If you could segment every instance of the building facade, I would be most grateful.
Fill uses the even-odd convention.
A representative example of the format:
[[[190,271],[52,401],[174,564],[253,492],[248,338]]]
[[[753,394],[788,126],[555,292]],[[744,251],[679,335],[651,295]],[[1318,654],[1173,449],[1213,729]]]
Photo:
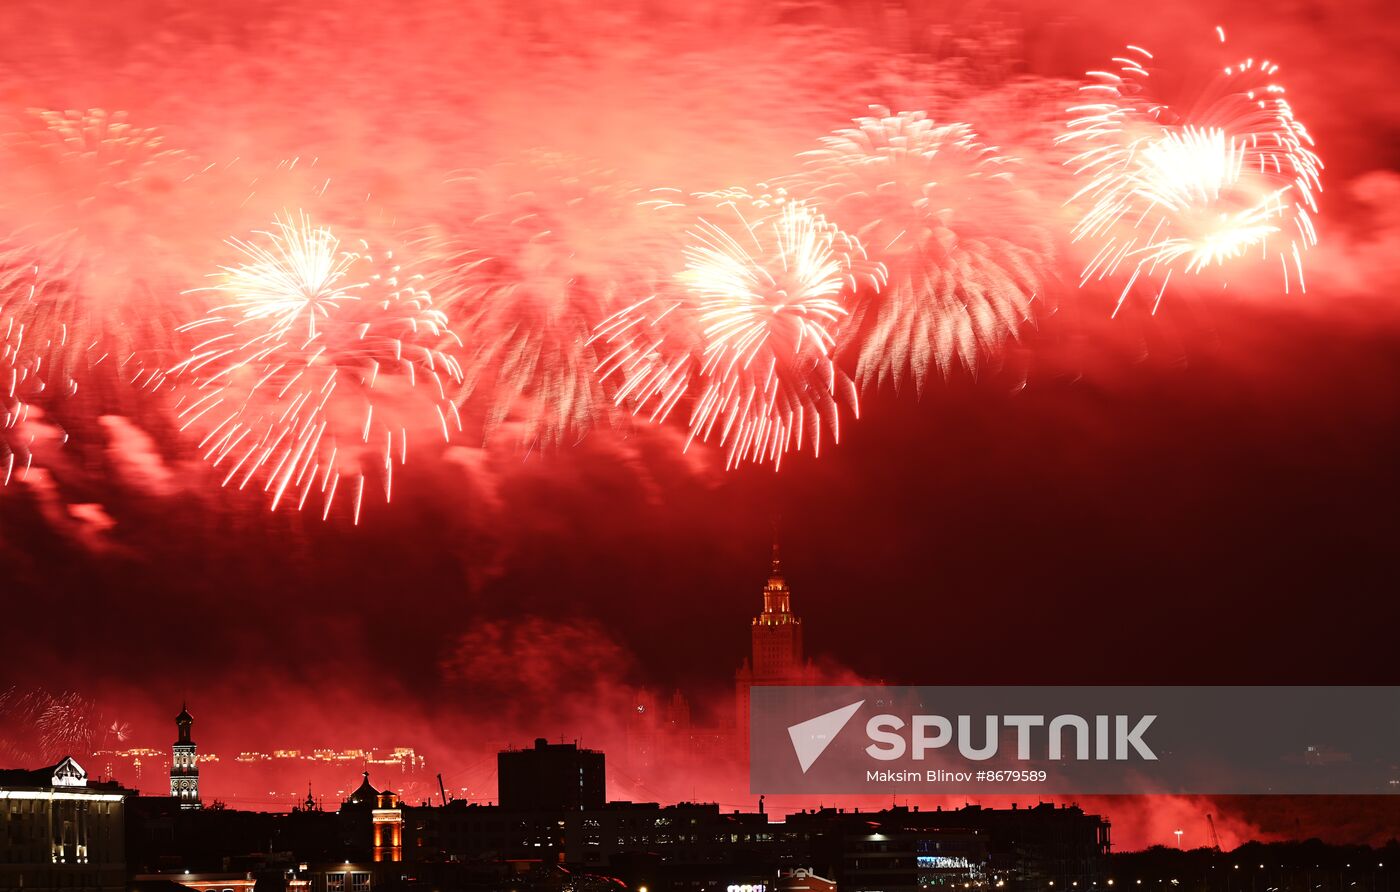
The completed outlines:
[[[131,792],[111,783],[89,784],[86,771],[71,757],[44,769],[0,771],[0,889],[87,890],[118,892],[126,887],[124,801]]]

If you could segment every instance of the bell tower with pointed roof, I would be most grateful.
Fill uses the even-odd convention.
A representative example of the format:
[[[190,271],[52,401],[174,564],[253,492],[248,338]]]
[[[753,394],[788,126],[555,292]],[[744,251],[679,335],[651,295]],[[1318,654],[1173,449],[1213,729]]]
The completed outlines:
[[[181,711],[175,720],[178,734],[177,739],[172,748],[172,758],[170,774],[170,796],[179,799],[182,808],[200,808],[199,777],[196,746],[191,737],[193,719],[183,702]]]

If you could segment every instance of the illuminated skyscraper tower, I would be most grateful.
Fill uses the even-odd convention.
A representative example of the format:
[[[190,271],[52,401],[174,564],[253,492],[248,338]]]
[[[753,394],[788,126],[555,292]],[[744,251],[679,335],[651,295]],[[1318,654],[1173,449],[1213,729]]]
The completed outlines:
[[[769,578],[763,588],[763,611],[752,619],[752,659],[745,659],[736,675],[736,730],[738,739],[744,741],[741,750],[746,753],[750,713],[750,687],[754,685],[799,685],[809,681],[809,673],[804,659],[801,619],[792,612],[791,593],[782,573],[779,546],[774,543]]]
[[[191,738],[192,717],[188,712],[183,703],[181,712],[176,718],[178,737],[172,749],[170,796],[179,799],[182,808],[200,808],[199,773],[197,763],[196,746]]]

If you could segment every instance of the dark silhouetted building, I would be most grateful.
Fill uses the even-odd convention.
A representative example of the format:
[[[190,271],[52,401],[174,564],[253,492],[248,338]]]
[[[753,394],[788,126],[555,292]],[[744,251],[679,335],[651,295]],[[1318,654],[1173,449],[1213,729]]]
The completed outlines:
[[[365,851],[356,843],[366,837],[372,842],[368,853],[374,862],[395,862],[403,860],[403,808],[397,795],[391,790],[377,790],[370,782],[369,771],[364,771],[360,785],[343,804],[339,813],[348,827],[351,848],[358,853]]]
[[[532,749],[503,751],[498,754],[499,802],[502,808],[513,811],[575,811],[601,808],[606,801],[604,753],[581,748],[574,744],[550,744],[543,738],[538,738]]]
[[[309,792],[305,806],[288,814],[241,812],[221,808],[185,809],[173,797],[141,797],[130,800],[129,863],[137,878],[151,883],[202,875],[197,892],[210,892],[224,877],[252,877],[262,892],[398,892],[459,889],[565,892],[645,888],[654,892],[833,892],[916,892],[982,889],[1010,892],[1110,892],[1108,822],[1076,807],[983,808],[925,811],[905,807],[860,811],[827,808],[788,815],[785,821],[774,821],[766,811],[725,810],[713,803],[604,802],[603,753],[538,741],[532,749],[500,753],[501,805],[454,800],[440,805],[404,805],[393,792],[375,789],[367,772],[336,813],[323,813]]]
[[[1046,803],[1030,808],[995,809],[969,805],[961,809],[924,811],[899,806],[872,813],[827,808],[788,815],[783,830],[791,839],[808,841],[808,862],[819,874],[833,878],[842,890],[908,890],[938,886],[975,888],[978,883],[995,888],[1036,889],[1073,889],[1105,884],[1110,846],[1108,822],[1098,815],[1087,814],[1078,807]]]

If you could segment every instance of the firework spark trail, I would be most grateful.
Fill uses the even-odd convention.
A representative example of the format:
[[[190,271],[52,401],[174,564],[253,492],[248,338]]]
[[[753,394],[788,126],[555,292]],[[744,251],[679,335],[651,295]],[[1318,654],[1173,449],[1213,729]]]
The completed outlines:
[[[0,488],[13,480],[25,480],[33,464],[38,429],[49,424],[45,421],[41,424],[43,413],[34,403],[43,399],[53,389],[44,376],[44,357],[49,351],[46,343],[32,345],[25,324],[12,318],[0,317]],[[60,382],[60,389],[70,392],[75,385],[67,379]]]
[[[9,182],[0,204],[0,312],[24,323],[34,344],[43,343],[48,374],[81,379],[96,365],[133,364],[128,377],[139,377],[146,368],[159,368],[175,348],[172,333],[178,323],[178,295],[188,263],[181,236],[188,225],[188,209],[175,200],[183,187],[200,173],[196,161],[184,151],[169,148],[159,131],[130,125],[122,112],[91,111],[34,111],[12,127],[2,150],[5,162],[25,171],[25,176]]]
[[[386,501],[391,497],[393,467],[406,461],[409,431],[434,431],[445,440],[460,426],[447,388],[460,383],[463,371],[453,351],[460,345],[418,277],[401,271],[391,255],[345,251],[334,234],[303,216],[281,218],[255,241],[233,241],[244,262],[223,268],[211,290],[229,302],[184,328],[205,338],[169,374],[189,387],[178,404],[181,428],[198,432],[201,456],[224,473],[222,484],[243,488],[258,480],[275,510],[285,499],[302,508],[313,492],[320,492],[326,518],[340,489],[350,489],[355,523],[359,520],[367,472],[382,479]]]
[[[599,324],[596,337],[608,346],[598,370],[602,379],[620,379],[616,400],[657,422],[664,420],[685,395],[693,396],[689,421],[691,440],[716,438],[727,450],[727,466],[770,461],[779,466],[785,453],[808,442],[819,452],[824,425],[839,442],[841,404],[848,404],[858,418],[858,399],[853,384],[834,360],[835,345],[848,311],[849,294],[860,286],[879,287],[884,270],[865,260],[860,244],[802,202],[789,201],[783,193],[753,195],[737,189],[698,196],[709,208],[691,230],[684,252],[685,269],[676,275],[676,292],[650,296]]]
[[[1048,233],[1031,219],[1026,196],[1013,179],[1013,162],[979,140],[967,124],[936,125],[920,112],[891,113],[878,108],[875,115],[856,119],[853,126],[823,138],[819,149],[806,153],[804,170],[786,180],[799,196],[808,197],[839,225],[853,233],[888,270],[888,287],[858,291],[850,337],[858,348],[857,376],[863,385],[909,380],[921,390],[933,365],[947,372],[956,360],[975,368],[980,355],[997,347],[1031,318],[1031,304],[1047,279],[1052,253]]]
[[[36,390],[42,392],[43,384],[37,377],[35,365],[24,356],[24,325],[11,319],[0,319],[0,335],[4,335],[0,347],[0,413],[0,485],[7,485],[17,474],[22,478],[27,475],[32,461],[31,438],[25,429],[30,407],[24,396]]]
[[[600,381],[616,381],[614,400],[616,404],[630,406],[634,415],[642,415],[655,424],[664,421],[690,388],[694,374],[695,356],[703,351],[703,342],[696,323],[693,305],[682,297],[665,293],[649,296],[619,311],[599,324],[591,339],[604,346],[596,372]]]
[[[102,735],[100,729],[101,717],[97,714],[95,702],[74,692],[66,692],[52,697],[36,721],[41,743],[45,751],[51,755],[89,754],[95,750]]]
[[[1199,274],[1212,267],[1223,274],[1248,255],[1278,258],[1286,294],[1293,280],[1304,290],[1302,255],[1317,239],[1313,222],[1322,166],[1306,128],[1297,121],[1274,76],[1279,66],[1252,58],[1226,67],[1198,99],[1178,110],[1154,93],[1147,66],[1154,59],[1147,50],[1129,45],[1114,71],[1089,72],[1093,82],[1081,88],[1085,102],[1070,109],[1071,118],[1059,141],[1080,149],[1068,163],[1083,184],[1069,202],[1086,206],[1073,231],[1075,241],[1086,243],[1094,252],[1082,270],[1080,282],[1127,277],[1115,313],[1139,282],[1152,283],[1154,313],[1174,273]]]
[[[659,235],[640,203],[646,194],[618,180],[611,172],[592,168],[577,159],[549,153],[533,153],[520,160],[458,178],[452,185],[462,193],[454,225],[437,227],[423,242],[442,262],[429,282],[441,305],[465,335],[463,406],[484,417],[484,439],[493,440],[498,431],[508,431],[523,449],[577,442],[595,427],[613,423],[613,407],[594,372],[598,359],[591,336],[594,326],[626,304],[654,291],[664,251],[658,248]]]
[[[0,753],[12,764],[51,764],[66,756],[88,757],[103,746],[123,742],[129,735],[131,726],[119,719],[106,719],[94,700],[72,691],[55,693],[39,688],[22,688],[13,686],[0,692]]]

